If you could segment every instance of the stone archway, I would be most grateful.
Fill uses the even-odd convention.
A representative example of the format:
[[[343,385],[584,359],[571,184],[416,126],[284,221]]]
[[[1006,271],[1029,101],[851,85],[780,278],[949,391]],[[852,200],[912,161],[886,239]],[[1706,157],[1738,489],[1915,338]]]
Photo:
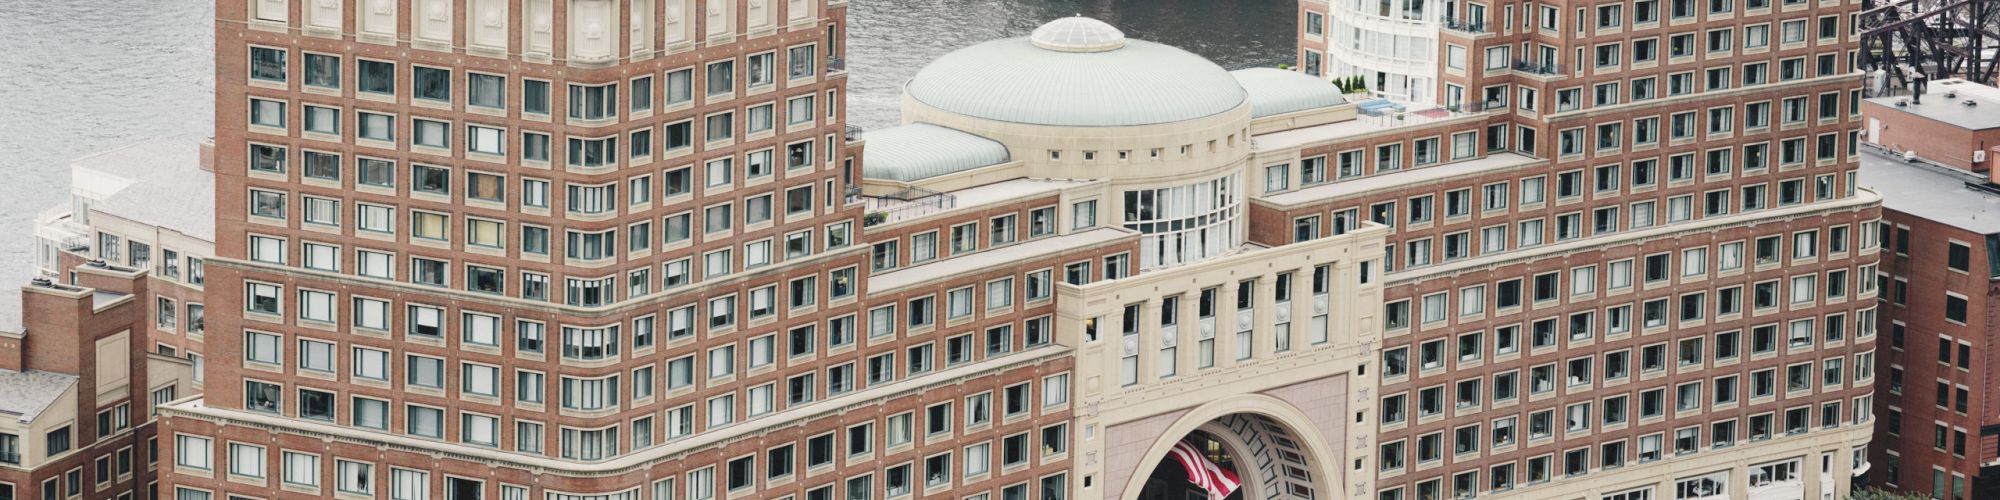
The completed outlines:
[[[1166,453],[1174,444],[1193,435],[1203,442],[1212,442],[1244,484],[1238,493],[1230,497],[1245,500],[1343,500],[1340,458],[1304,413],[1280,400],[1264,395],[1250,394],[1226,398],[1186,411],[1158,434],[1150,448],[1137,460],[1117,500],[1140,500],[1148,482],[1155,473],[1180,474]]]

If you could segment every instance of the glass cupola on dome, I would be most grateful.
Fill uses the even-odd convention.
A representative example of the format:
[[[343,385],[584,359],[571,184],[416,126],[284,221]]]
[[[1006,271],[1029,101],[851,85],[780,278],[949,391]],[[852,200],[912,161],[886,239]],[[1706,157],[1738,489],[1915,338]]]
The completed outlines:
[[[914,101],[946,112],[979,119],[1022,124],[1071,127],[1121,127],[1172,123],[1219,115],[1246,105],[1247,92],[1228,71],[1200,56],[1175,47],[1126,37],[1121,31],[1101,21],[1084,17],[1071,17],[1048,22],[1027,36],[985,42],[951,52],[926,66],[906,83],[906,92]]]

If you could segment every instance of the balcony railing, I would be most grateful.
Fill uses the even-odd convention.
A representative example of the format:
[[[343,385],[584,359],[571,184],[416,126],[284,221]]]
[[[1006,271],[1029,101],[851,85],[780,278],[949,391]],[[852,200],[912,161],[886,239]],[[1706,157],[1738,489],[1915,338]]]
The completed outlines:
[[[1363,109],[1356,118],[1361,122],[1380,127],[1396,127],[1426,123],[1462,117],[1482,111],[1478,109],[1468,110],[1464,109],[1465,104],[1456,107],[1422,106],[1415,109],[1408,109],[1399,104],[1395,107],[1382,107],[1371,110]]]
[[[828,73],[838,73],[846,71],[845,61],[843,57],[831,55],[827,57],[826,68]]]
[[[1560,64],[1548,63],[1540,63],[1517,59],[1513,62],[1513,70],[1532,74],[1547,75],[1556,75],[1563,74],[1563,69]]]
[[[864,226],[871,226],[919,217],[955,208],[956,200],[953,194],[914,187],[874,197],[865,197],[868,212],[864,217]]]
[[[845,128],[845,139],[849,142],[860,141],[864,134],[865,130],[863,127],[855,125],[847,125]]]
[[[1443,107],[1446,110],[1453,113],[1481,113],[1491,109],[1504,109],[1504,103],[1497,100],[1491,100],[1489,101],[1480,101],[1464,102],[1456,104],[1449,104]]]
[[[1487,26],[1484,20],[1476,19],[1463,19],[1441,18],[1440,22],[1443,28],[1473,34],[1481,34],[1488,33]]]

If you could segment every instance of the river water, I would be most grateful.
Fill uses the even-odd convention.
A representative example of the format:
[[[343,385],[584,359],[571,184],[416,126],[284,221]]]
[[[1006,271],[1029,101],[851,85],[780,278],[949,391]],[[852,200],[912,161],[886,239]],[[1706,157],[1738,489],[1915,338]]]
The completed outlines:
[[[67,164],[78,157],[158,136],[212,134],[212,0],[0,0],[0,286],[15,286],[31,274],[33,218],[46,207],[66,201],[69,178]],[[854,124],[874,129],[898,123],[899,86],[927,62],[954,49],[990,39],[1025,35],[1044,21],[1071,15],[1095,16],[1123,29],[1128,36],[1174,45],[1209,58],[1229,69],[1278,64],[1291,58],[1296,0],[852,0],[849,9],[849,119]]]

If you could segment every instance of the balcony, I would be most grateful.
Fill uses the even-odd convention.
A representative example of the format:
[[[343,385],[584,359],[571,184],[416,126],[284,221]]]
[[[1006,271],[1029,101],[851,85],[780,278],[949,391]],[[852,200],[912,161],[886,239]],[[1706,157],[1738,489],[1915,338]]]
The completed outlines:
[[[1504,102],[1497,100],[1488,100],[1484,101],[1479,101],[1465,102],[1454,104],[1448,104],[1443,107],[1446,111],[1453,113],[1481,113],[1491,110],[1505,110],[1506,106]]]
[[[1490,33],[1484,20],[1476,19],[1464,19],[1440,18],[1439,22],[1442,28],[1449,30],[1475,35],[1481,35]]]
[[[44,210],[36,216],[36,231],[38,236],[56,244],[59,250],[69,252],[87,252],[90,247],[91,229],[74,214],[68,205],[57,205]]]
[[[1530,74],[1539,75],[1559,75],[1564,74],[1561,64],[1547,63],[1538,63],[1520,59],[1516,59],[1513,63],[1513,70]]]
[[[1447,107],[1410,103],[1399,103],[1383,98],[1359,103],[1359,112],[1356,120],[1379,127],[1390,128],[1427,123],[1443,120],[1452,119],[1483,112],[1483,106],[1474,105],[1469,111],[1464,104]]]
[[[913,187],[895,192],[873,197],[864,196],[868,211],[864,218],[864,226],[871,226],[911,219],[956,208],[956,197],[952,194]]]
[[[844,58],[839,56],[828,55],[825,67],[828,75],[841,74],[847,71]]]

